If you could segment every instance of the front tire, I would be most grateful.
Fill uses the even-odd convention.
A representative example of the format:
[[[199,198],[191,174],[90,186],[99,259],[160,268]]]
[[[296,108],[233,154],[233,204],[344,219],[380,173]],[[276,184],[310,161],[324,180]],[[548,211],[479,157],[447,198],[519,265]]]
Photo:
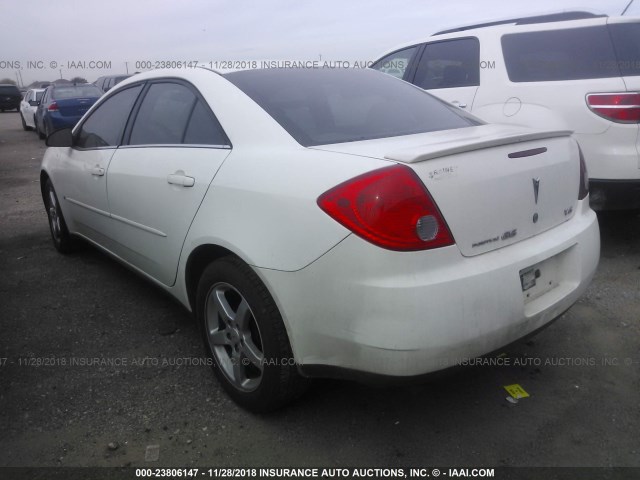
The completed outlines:
[[[52,240],[57,251],[64,254],[70,253],[76,250],[76,243],[74,238],[70,235],[59,204],[58,199],[50,179],[47,179],[45,186],[45,205],[47,212]]]
[[[206,350],[213,362],[214,373],[224,388],[234,401],[247,410],[258,413],[268,412],[284,406],[303,393],[308,383],[297,371],[286,330],[281,316],[273,299],[255,272],[237,257],[229,256],[215,261],[206,268],[199,282],[196,301],[197,315]]]

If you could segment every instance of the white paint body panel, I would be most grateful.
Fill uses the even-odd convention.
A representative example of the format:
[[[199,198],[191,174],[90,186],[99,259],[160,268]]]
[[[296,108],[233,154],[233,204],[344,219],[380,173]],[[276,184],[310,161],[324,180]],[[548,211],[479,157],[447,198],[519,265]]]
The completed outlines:
[[[371,373],[395,376],[420,375],[459,364],[465,360],[493,351],[545,325],[569,308],[585,290],[597,267],[599,250],[599,233],[596,215],[583,200],[575,217],[559,227],[538,236],[493,252],[470,258],[463,257],[455,246],[428,252],[399,253],[379,249],[352,235],[306,269],[293,273],[265,270],[260,272],[272,291],[288,324],[295,356],[299,363],[340,367]],[[563,255],[562,274],[556,287],[532,302],[525,304],[518,271],[556,255]]]
[[[30,100],[36,100],[36,93],[40,92],[44,92],[45,89],[31,89],[25,93],[20,105],[20,113],[26,124],[29,128],[35,129],[35,121],[34,117],[38,106],[31,106],[29,103]]]
[[[190,309],[185,272],[190,253],[207,244],[225,248],[254,268],[274,298],[282,314],[296,360],[301,363],[341,367],[401,377],[449,367],[443,363],[461,355],[480,355],[518,338],[552,320],[570,306],[586,288],[596,268],[599,253],[598,224],[586,201],[577,201],[578,161],[574,141],[554,133],[531,138],[531,131],[485,127],[500,147],[472,148],[465,128],[449,133],[450,141],[466,144],[464,150],[444,156],[433,156],[442,138],[434,133],[304,149],[256,104],[221,76],[207,70],[143,73],[121,83],[100,101],[132,82],[162,76],[176,76],[192,83],[212,107],[232,144],[233,149],[126,147],[79,152],[70,148],[48,148],[41,166],[54,183],[69,230],[86,238],[169,292]],[[419,148],[433,155],[428,160],[408,162],[433,193],[460,244],[434,250],[404,253],[385,250],[363,241],[323,212],[316,203],[320,194],[352,177],[399,162],[383,158],[387,153]],[[472,238],[489,224],[501,228],[506,219],[487,209],[492,190],[505,187],[501,200],[512,194],[533,205],[533,193],[529,184],[532,175],[559,174],[566,177],[566,193],[549,192],[543,212],[551,214],[564,195],[572,196],[573,213],[569,218],[525,239],[518,238],[493,251],[466,256]],[[556,287],[527,302],[520,287],[519,270],[552,258]],[[510,187],[510,179],[491,170],[495,157],[511,150],[522,150],[541,141],[556,151],[531,163],[500,164],[519,180]],[[429,179],[429,171],[451,162],[462,165],[457,182]],[[168,184],[166,177],[179,171],[195,179],[193,188]],[[454,211],[467,208],[482,185],[489,187],[469,219]],[[529,221],[530,211],[513,204],[510,215]],[[95,166],[106,169],[103,176],[90,175]],[[464,182],[476,183],[466,196]],[[509,135],[529,139],[520,143]]]
[[[488,123],[503,123],[540,129],[571,130],[582,149],[590,178],[602,180],[640,181],[640,135],[638,125],[612,122],[596,115],[587,106],[586,95],[592,93],[640,91],[640,77],[619,77],[556,81],[512,82],[508,76],[501,45],[503,35],[526,32],[539,32],[604,25],[615,23],[640,23],[640,19],[636,17],[604,17],[598,18],[522,25],[508,24],[437,35],[399,45],[390,50],[379,58],[397,50],[417,44],[472,37],[479,39],[481,68],[480,86],[436,89],[427,90],[432,94],[448,102],[458,98],[469,98],[468,89],[474,89],[473,101],[465,109]]]
[[[173,146],[119,148],[112,159],[107,176],[110,214],[113,220],[107,232],[114,242],[114,253],[131,263],[136,265],[165,285],[169,286],[174,284],[182,246],[192,221],[215,175],[231,150],[223,149]],[[171,175],[194,179],[194,186],[171,184],[167,179]]]

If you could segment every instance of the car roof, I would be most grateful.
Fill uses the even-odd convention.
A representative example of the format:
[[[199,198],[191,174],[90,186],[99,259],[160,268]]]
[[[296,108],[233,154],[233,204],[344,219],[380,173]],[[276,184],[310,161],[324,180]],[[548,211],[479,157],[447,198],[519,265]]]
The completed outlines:
[[[97,77],[99,78],[95,81],[102,79],[109,78],[128,77],[132,75],[133,74],[128,74],[124,73],[122,74],[104,75],[105,76]]]
[[[59,88],[64,88],[82,86],[90,86],[94,87],[96,86],[92,83],[64,83],[60,84],[52,84],[45,88],[54,88],[52,89]]]
[[[561,28],[600,25],[611,20],[616,20],[623,18],[627,21],[636,21],[640,22],[640,18],[624,17],[611,17],[601,14],[584,11],[573,11],[538,15],[527,17],[512,18],[508,19],[461,26],[439,31],[428,36],[397,45],[393,48],[387,50],[376,58],[376,61],[387,55],[402,49],[428,42],[474,35],[480,35],[485,32],[508,33],[522,32],[529,26],[542,26],[546,28]]]
[[[552,23],[568,21],[608,17],[604,14],[596,14],[591,12],[581,11],[572,11],[570,12],[564,12],[524,17],[514,18],[470,25],[449,29],[437,32],[432,35],[433,36],[464,31],[497,26],[500,25],[528,25],[546,23]]]

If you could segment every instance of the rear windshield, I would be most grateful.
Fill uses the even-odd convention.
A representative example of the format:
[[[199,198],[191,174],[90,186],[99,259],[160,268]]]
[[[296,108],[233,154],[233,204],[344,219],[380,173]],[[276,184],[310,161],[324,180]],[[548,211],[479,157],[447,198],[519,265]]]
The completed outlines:
[[[0,86],[0,94],[20,95],[20,92],[17,87],[13,86]]]
[[[303,146],[310,146],[398,136],[466,127],[478,124],[475,120],[458,112],[452,107],[410,84],[373,70],[301,69],[269,69],[236,72],[225,74],[226,78],[243,91],[268,113]]]
[[[44,91],[39,91],[37,92],[36,93],[36,101],[40,101],[41,100],[44,93]]]
[[[96,86],[92,85],[78,85],[74,86],[55,87],[52,92],[52,98],[58,100],[73,98],[90,97],[99,97],[103,94]]]
[[[617,60],[606,25],[591,27],[510,34],[502,36],[502,46],[509,79],[514,82],[554,81],[615,77],[620,75]]]

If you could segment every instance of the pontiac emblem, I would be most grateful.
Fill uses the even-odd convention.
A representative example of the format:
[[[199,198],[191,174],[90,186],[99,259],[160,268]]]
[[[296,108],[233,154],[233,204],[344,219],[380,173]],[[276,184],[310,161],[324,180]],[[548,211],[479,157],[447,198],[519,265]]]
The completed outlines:
[[[532,179],[533,183],[533,185],[535,204],[539,203],[538,202],[538,197],[539,191],[540,179],[536,177]]]

